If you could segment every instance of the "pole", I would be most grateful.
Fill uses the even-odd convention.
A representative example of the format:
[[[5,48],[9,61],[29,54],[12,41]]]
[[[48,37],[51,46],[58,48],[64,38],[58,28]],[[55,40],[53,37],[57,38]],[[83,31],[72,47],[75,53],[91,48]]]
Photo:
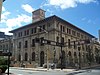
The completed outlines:
[[[10,63],[10,54],[11,44],[11,40],[9,36],[9,47],[8,54],[9,52],[8,57],[8,75],[9,75],[9,71]]]
[[[63,64],[62,59],[63,61],[62,56],[62,42],[61,44],[61,70],[63,70],[63,67],[62,62]]]
[[[61,46],[60,44],[61,48],[61,70],[63,70],[63,66],[62,62],[63,64],[62,53],[62,28],[61,31]]]
[[[10,53],[9,51],[8,58],[8,75],[9,75],[9,71],[10,61]]]
[[[47,70],[49,70],[49,58],[48,53],[49,49],[49,45],[48,44],[47,55]],[[49,34],[46,30],[48,39],[49,41]]]

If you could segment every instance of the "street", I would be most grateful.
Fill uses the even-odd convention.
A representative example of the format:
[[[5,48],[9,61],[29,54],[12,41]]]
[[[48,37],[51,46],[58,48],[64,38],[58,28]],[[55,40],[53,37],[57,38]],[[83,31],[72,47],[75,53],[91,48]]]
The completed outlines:
[[[100,70],[87,70],[86,72],[75,74],[71,74],[74,75],[100,75]]]
[[[60,71],[54,70],[45,71],[41,70],[43,71],[38,71],[25,69],[23,68],[24,69],[17,68],[19,69],[14,68],[10,68],[10,73],[13,73],[13,75],[100,75],[100,69],[97,68],[93,69],[80,70],[76,71],[68,72],[69,71],[64,71],[62,70],[63,71],[59,70]],[[7,71],[6,70],[6,72],[7,72]]]

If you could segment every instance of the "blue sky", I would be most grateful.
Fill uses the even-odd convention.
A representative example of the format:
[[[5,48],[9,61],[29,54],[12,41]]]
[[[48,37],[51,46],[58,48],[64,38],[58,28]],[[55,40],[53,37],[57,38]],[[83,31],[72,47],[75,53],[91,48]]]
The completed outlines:
[[[98,31],[100,28],[100,0],[7,0],[3,3],[2,12],[0,26],[0,31],[2,31],[6,33],[6,34],[10,34],[7,32],[17,28],[28,24],[32,22],[32,11],[37,10],[35,9],[41,8],[45,10],[46,12],[46,17],[53,15],[56,15],[67,21],[80,28],[97,37],[98,37]]]

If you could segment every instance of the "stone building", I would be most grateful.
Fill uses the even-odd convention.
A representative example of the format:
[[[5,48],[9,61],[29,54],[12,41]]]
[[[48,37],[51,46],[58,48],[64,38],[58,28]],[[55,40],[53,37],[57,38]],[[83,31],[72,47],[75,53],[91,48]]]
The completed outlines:
[[[86,66],[87,64],[90,60],[88,59],[90,51],[91,51],[92,55],[93,58],[95,59],[93,52],[94,52],[92,48],[90,48],[94,46],[89,41],[91,40],[92,42],[92,38],[96,38],[94,36],[81,29],[66,21],[55,15],[45,18],[45,11],[41,9],[35,10],[37,11],[32,12],[32,23],[29,24],[13,30],[9,32],[13,33],[13,57],[15,58],[14,65],[17,66],[22,66],[20,65],[25,64],[27,68],[28,67],[30,66],[33,67],[42,66],[47,63],[52,64],[50,63],[55,63],[57,67],[59,67],[61,62],[61,61],[65,68],[69,66],[70,66],[74,67],[76,62],[78,64],[81,66]],[[41,38],[49,40],[49,44],[44,44],[39,41],[39,39],[36,40],[36,38]],[[56,45],[59,44],[61,41],[61,37],[62,39],[63,44],[64,42],[64,46]],[[95,62],[95,61],[96,60],[92,61]],[[53,45],[50,44],[52,43]],[[40,43],[37,43],[38,42]],[[79,64],[80,63],[82,64]]]

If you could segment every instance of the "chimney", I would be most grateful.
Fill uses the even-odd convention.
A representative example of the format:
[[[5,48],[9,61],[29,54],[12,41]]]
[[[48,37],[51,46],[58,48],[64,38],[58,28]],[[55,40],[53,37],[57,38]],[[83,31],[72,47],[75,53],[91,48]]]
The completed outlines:
[[[41,9],[38,9],[32,12],[32,22],[40,21],[41,20],[45,18],[45,11]]]

